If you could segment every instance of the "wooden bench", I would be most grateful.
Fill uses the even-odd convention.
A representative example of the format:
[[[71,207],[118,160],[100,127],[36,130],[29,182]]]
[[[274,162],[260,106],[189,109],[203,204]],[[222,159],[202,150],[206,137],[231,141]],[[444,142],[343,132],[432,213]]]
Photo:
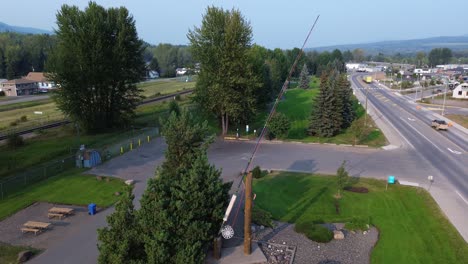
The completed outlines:
[[[48,213],[48,218],[59,217],[57,218],[62,219],[63,216],[64,218],[64,214],[58,213]]]
[[[31,232],[32,232],[36,235],[38,235],[36,234],[42,230],[34,228],[29,228],[23,227],[25,228],[21,228],[22,233]]]

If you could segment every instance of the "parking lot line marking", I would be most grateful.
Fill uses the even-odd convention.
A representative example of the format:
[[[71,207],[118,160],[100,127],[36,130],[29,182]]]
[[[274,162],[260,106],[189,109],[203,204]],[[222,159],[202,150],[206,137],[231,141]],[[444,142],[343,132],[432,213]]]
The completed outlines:
[[[464,202],[468,205],[468,201],[466,200],[465,199],[457,190],[455,190],[456,192]]]

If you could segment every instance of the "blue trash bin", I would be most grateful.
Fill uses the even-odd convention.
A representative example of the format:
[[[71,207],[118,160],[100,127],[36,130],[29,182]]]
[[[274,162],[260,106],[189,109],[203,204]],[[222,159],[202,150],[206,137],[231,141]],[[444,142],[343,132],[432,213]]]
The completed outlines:
[[[96,213],[96,204],[92,203],[88,205],[88,214],[91,215],[95,215]]]

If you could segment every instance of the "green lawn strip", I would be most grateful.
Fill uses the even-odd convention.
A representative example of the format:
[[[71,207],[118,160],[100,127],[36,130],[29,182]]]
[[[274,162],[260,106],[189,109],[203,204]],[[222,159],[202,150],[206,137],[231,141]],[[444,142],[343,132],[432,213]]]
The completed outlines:
[[[25,102],[13,103],[4,105],[0,105],[0,112],[2,112],[17,109],[28,107],[31,107],[46,104],[51,102],[53,100],[51,99],[42,99],[40,100],[31,101]]]
[[[0,242],[0,263],[9,264],[13,264],[17,263],[18,253],[22,251],[28,250],[36,254],[40,252],[39,250],[31,248],[32,247],[19,246],[15,246]]]
[[[58,175],[32,185],[0,201],[0,220],[1,220],[36,202],[44,202],[75,205],[86,205],[90,203],[95,203],[99,207],[107,207],[116,202],[118,198],[114,193],[123,189],[124,184],[122,180],[115,178],[109,177],[109,181],[104,180],[98,181],[94,175],[85,175],[81,173],[85,171],[81,169],[71,169]]]
[[[291,121],[291,126],[287,138],[283,139],[287,141],[290,140],[294,141],[323,143],[346,144],[354,144],[354,137],[349,129],[345,129],[342,133],[330,138],[326,138],[313,136],[309,136],[307,133],[311,111],[313,107],[313,100],[320,90],[316,89],[290,89],[285,94],[285,99],[279,103],[277,111],[286,115]],[[368,119],[368,123],[372,130],[370,134],[360,142],[362,144],[374,147],[380,147],[386,144],[386,140],[384,135],[377,127],[370,117]],[[356,100],[355,107],[357,118],[364,118],[364,109]]]
[[[73,155],[78,146],[78,138],[76,133],[71,125],[67,125],[59,128],[48,130],[44,130],[41,135],[30,139],[26,139],[26,144],[20,148],[14,149],[9,149],[6,145],[0,146],[0,178],[10,176],[16,172],[21,171],[39,164],[63,157]],[[130,137],[135,133],[129,130],[119,131],[94,135],[80,135],[79,143],[92,148],[99,148],[106,147]]]
[[[191,81],[187,82],[175,79],[161,79],[156,81],[146,82],[138,84],[138,87],[143,90],[142,95],[148,98],[157,97],[162,95],[169,94],[181,91],[188,89],[193,89],[195,86],[195,82]]]
[[[11,129],[19,129],[27,127],[36,126],[49,122],[57,120],[63,119],[63,115],[61,111],[57,108],[55,103],[51,102],[47,103],[8,110],[0,113],[0,130]],[[27,120],[24,122],[20,122],[18,121],[22,116],[26,116]],[[42,112],[42,114],[35,114],[35,112]],[[17,125],[12,125],[15,121]]]
[[[378,243],[372,252],[371,263],[468,263],[468,245],[445,217],[438,206],[428,193],[422,189],[397,185],[393,185],[385,192],[385,182],[371,179],[361,179],[357,185],[369,188],[369,194],[362,194],[346,192],[340,202],[340,216],[335,211],[333,196],[336,192],[336,177],[294,173],[281,173],[277,175],[272,175],[254,181],[254,191],[256,195],[255,205],[272,213],[273,217],[282,221],[295,223],[305,221],[346,222],[356,217],[367,219],[379,229],[380,234]]]
[[[468,128],[468,116],[466,115],[448,114],[444,115],[449,119],[458,124],[466,128]]]

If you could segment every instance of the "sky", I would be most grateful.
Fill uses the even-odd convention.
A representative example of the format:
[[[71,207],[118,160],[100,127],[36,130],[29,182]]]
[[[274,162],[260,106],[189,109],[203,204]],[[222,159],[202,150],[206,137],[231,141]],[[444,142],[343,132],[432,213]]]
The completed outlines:
[[[226,9],[238,8],[251,25],[253,30],[253,42],[271,49],[277,48],[288,49],[301,46],[316,17],[321,16],[305,48],[333,45],[375,42],[377,41],[413,39],[440,36],[455,36],[468,34],[468,29],[459,19],[466,17],[466,0],[447,0],[443,1],[419,0],[394,0],[390,1],[372,0],[290,0],[286,1],[264,0],[213,1],[197,0],[162,1],[158,0],[95,0],[99,4],[106,7],[125,6],[134,17],[140,38],[152,44],[167,43],[184,45],[188,44],[187,35],[188,30],[200,25],[207,6],[212,5]],[[37,28],[50,30],[56,27],[55,16],[62,4],[75,5],[82,9],[88,4],[88,0],[71,0],[67,1],[47,0],[0,0],[0,21],[11,25]]]

